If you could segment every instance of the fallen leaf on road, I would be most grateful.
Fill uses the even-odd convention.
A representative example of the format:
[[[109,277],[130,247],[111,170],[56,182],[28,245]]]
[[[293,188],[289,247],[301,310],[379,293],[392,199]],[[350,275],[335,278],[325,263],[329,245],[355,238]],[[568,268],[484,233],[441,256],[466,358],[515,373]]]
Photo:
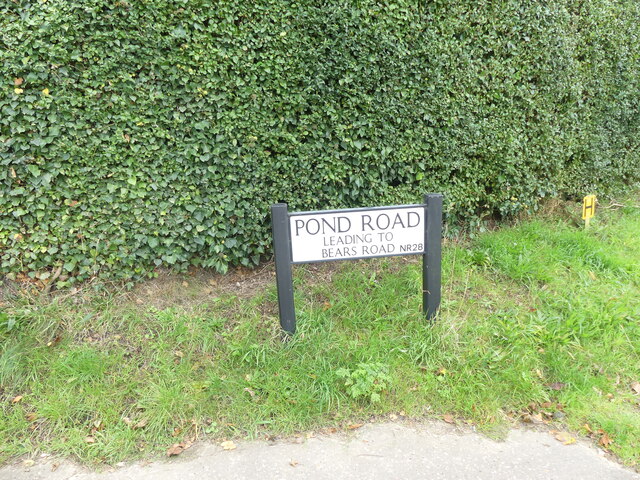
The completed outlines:
[[[295,467],[298,465],[298,462],[294,460],[290,460],[290,463],[289,461],[290,466]]]
[[[189,448],[193,444],[189,441],[186,440],[178,444],[174,444],[167,450],[166,455],[170,457],[179,455],[184,451]]]
[[[447,414],[443,415],[443,420],[448,423],[453,424],[455,423],[454,417],[450,414]]]
[[[22,462],[23,467],[27,468],[31,467],[35,465],[35,461],[31,459],[27,459]]]
[[[223,449],[226,450],[232,450],[237,448],[237,447],[233,441],[225,441],[220,444]]]
[[[347,426],[347,429],[352,430],[361,428],[364,425],[362,424],[351,424]]]
[[[570,445],[576,442],[576,439],[573,437],[567,432],[563,432],[552,430],[551,432],[557,440],[561,442],[565,445]]]

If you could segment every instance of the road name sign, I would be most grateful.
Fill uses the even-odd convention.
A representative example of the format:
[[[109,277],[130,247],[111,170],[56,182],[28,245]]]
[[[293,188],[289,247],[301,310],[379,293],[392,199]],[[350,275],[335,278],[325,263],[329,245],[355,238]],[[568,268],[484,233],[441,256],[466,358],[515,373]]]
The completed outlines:
[[[287,205],[282,203],[271,206],[273,235],[280,318],[281,326],[286,333],[293,334],[296,328],[295,310],[293,298],[292,265],[297,264],[415,254],[423,255],[423,309],[428,319],[433,319],[440,304],[441,282],[442,194],[427,194],[423,204],[307,212],[288,212]]]
[[[424,253],[424,226],[425,210],[423,205],[401,207],[343,210],[315,213],[316,212],[290,214],[290,226],[293,263],[319,262],[324,261]]]

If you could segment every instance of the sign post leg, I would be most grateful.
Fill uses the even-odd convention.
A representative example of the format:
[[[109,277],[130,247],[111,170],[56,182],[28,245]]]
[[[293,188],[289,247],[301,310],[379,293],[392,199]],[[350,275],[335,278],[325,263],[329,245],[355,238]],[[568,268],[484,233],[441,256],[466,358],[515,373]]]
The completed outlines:
[[[441,252],[442,230],[442,214],[443,196],[439,194],[427,194],[424,198],[424,202],[426,207],[425,222],[425,253],[423,256],[423,310],[428,320],[433,320],[439,307],[441,299]]]
[[[276,278],[278,298],[280,323],[283,330],[289,334],[294,334],[296,329],[296,324],[293,289],[292,268],[292,263],[290,243],[290,234],[289,217],[286,203],[271,205],[272,226],[276,273]]]

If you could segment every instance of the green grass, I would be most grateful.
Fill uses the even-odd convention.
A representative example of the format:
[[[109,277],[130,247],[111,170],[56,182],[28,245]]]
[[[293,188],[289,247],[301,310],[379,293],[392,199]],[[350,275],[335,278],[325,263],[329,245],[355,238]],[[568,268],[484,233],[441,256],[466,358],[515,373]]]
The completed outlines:
[[[350,423],[399,412],[415,418],[449,413],[491,435],[500,435],[523,415],[542,413],[543,420],[557,410],[565,414],[554,426],[587,435],[586,423],[596,442],[605,431],[614,441],[608,448],[629,466],[640,464],[640,398],[631,388],[640,378],[640,208],[630,206],[617,210],[600,211],[588,232],[576,226],[575,218],[552,214],[482,235],[470,242],[449,242],[443,253],[443,305],[437,323],[427,324],[420,313],[421,266],[415,257],[295,268],[298,334],[288,342],[281,342],[273,276],[248,295],[231,285],[208,294],[209,284],[187,276],[188,287],[176,281],[171,294],[165,285],[139,302],[121,292],[64,294],[47,301],[22,294],[6,301],[0,319],[0,460],[44,450],[76,457],[88,463],[113,463],[123,459],[160,453],[184,438],[261,437],[327,427],[345,427]],[[640,203],[635,197],[625,204]]]

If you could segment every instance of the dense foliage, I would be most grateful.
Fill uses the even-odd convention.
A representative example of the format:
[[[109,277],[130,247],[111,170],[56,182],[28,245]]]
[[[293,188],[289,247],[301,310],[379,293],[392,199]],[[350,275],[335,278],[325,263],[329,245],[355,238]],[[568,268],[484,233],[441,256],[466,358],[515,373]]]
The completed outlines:
[[[199,265],[224,270],[228,264],[252,264],[270,249],[269,204],[286,200],[293,210],[419,201],[424,191],[444,191],[450,216],[476,218],[487,212],[509,215],[531,207],[544,196],[602,191],[636,179],[639,172],[638,128],[640,121],[640,4],[635,0],[553,0],[545,3],[516,0],[349,1],[273,0],[5,0],[0,3],[0,272],[26,272],[43,279],[62,266],[63,284],[97,274],[120,278],[137,277],[160,265]]]

